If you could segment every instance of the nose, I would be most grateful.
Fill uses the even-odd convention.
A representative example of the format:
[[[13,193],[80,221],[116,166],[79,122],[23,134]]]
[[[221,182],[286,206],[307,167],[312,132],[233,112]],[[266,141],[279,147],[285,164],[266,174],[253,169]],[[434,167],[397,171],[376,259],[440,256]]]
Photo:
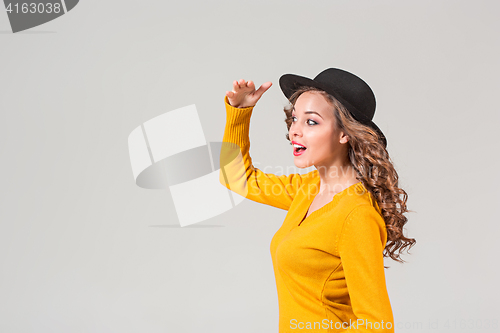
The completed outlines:
[[[302,136],[302,130],[298,122],[292,122],[289,132],[289,136],[293,138],[294,137],[298,137]]]

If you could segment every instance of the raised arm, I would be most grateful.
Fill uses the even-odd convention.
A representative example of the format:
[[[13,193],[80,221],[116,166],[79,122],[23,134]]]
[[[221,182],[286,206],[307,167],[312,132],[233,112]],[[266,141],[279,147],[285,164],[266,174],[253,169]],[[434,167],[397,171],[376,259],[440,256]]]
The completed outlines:
[[[383,257],[383,250],[386,244],[387,236],[384,220],[374,207],[369,205],[363,205],[354,209],[346,219],[340,238],[339,250],[351,303],[352,309],[358,320],[352,324],[346,332],[375,332],[394,333],[394,327],[393,314],[386,286]]]
[[[225,100],[226,112],[226,122],[220,158],[220,183],[234,192],[251,200],[283,209],[288,210],[303,180],[303,176],[299,174],[277,176],[273,174],[265,173],[253,166],[249,151],[250,147],[249,132],[251,114],[256,103],[262,94],[271,86],[271,82],[264,83],[256,92],[252,81],[239,80],[241,82],[233,81],[233,92],[226,92]]]

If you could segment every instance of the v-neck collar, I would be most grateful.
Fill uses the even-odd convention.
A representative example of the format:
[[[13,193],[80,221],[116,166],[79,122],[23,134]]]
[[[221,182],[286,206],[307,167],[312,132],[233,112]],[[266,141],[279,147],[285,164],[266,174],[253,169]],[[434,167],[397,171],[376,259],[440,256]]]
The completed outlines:
[[[306,205],[305,203],[306,208],[305,212],[300,216],[303,216],[302,220],[298,222],[295,226],[300,226],[304,221],[308,219],[310,220],[328,210],[337,204],[341,198],[347,195],[352,191],[355,191],[355,193],[363,193],[367,191],[363,185],[361,181],[354,184],[337,193],[333,196],[332,200],[320,208],[316,210],[310,214],[306,217],[307,214],[314,199],[318,193],[314,194],[307,194]],[[313,188],[319,188],[320,179],[319,175],[311,184],[317,186]]]

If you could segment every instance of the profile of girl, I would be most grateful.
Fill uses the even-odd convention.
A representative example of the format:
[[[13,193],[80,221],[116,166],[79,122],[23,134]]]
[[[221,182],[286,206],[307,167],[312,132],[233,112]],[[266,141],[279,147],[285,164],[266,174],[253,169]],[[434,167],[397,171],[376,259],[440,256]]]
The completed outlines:
[[[284,107],[285,121],[288,131],[286,137],[290,142],[295,165],[299,168],[314,166],[314,170],[305,174],[276,175],[264,172],[253,166],[249,152],[250,148],[249,130],[251,114],[261,96],[272,86],[271,82],[264,83],[257,90],[253,81],[234,81],[232,90],[225,94],[226,122],[220,159],[220,182],[236,193],[256,202],[287,210],[286,218],[272,239],[270,247],[279,301],[279,332],[330,332],[334,331],[363,332],[394,332],[394,319],[385,281],[384,256],[402,263],[401,253],[416,244],[415,239],[406,237],[403,230],[407,220],[407,193],[398,186],[398,175],[389,156],[386,137],[372,120],[375,112],[375,95],[366,82],[352,73],[336,68],[327,68],[313,79],[293,74],[286,74],[280,77],[280,87],[290,103]]]

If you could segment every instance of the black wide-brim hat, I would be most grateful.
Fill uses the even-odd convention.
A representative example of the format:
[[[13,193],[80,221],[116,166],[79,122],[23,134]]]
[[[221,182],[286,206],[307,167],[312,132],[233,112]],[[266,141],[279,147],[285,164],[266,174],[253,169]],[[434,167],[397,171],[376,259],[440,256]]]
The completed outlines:
[[[304,86],[315,87],[328,93],[335,97],[339,102],[343,104],[355,119],[361,123],[370,127],[376,131],[385,148],[387,145],[387,141],[384,134],[372,120],[375,114],[376,102],[375,97],[373,92],[366,82],[357,76],[349,72],[335,68],[330,68],[321,72],[313,79],[293,74],[286,74],[281,76],[279,82],[281,88],[286,97],[289,99],[295,91]]]

